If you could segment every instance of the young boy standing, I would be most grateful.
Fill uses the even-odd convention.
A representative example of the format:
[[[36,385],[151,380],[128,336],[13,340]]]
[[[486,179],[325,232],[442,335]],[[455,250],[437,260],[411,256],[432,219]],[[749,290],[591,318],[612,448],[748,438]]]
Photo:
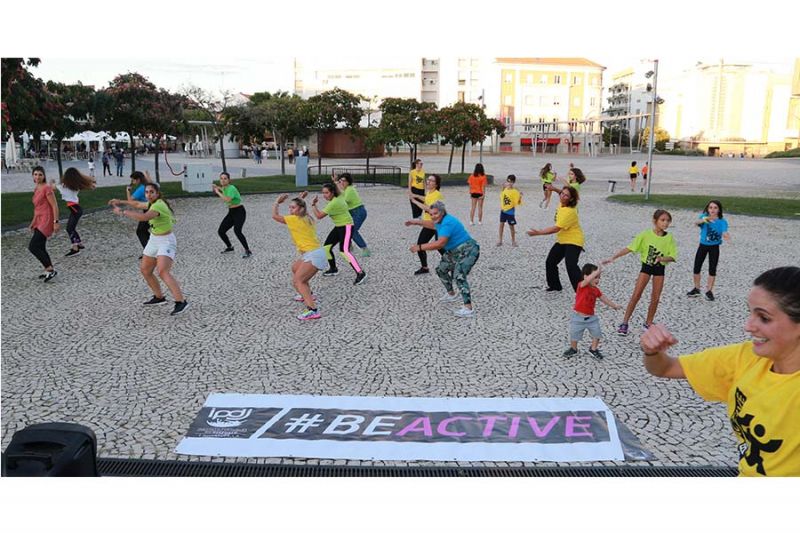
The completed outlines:
[[[588,263],[582,267],[583,279],[578,285],[574,310],[570,323],[570,347],[562,355],[568,358],[578,354],[577,345],[578,341],[582,339],[584,331],[588,329],[592,338],[590,353],[595,359],[602,360],[603,356],[599,349],[599,343],[602,336],[599,319],[595,314],[595,304],[597,299],[613,309],[618,310],[622,307],[604,296],[598,287],[602,270],[594,264]]]
[[[500,198],[501,202],[501,207],[499,231],[499,238],[497,246],[502,246],[503,242],[504,228],[506,221],[509,225],[511,234],[512,247],[518,247],[515,238],[515,227],[516,223],[515,214],[515,207],[522,204],[522,192],[514,188],[516,179],[515,175],[511,174],[507,178]]]

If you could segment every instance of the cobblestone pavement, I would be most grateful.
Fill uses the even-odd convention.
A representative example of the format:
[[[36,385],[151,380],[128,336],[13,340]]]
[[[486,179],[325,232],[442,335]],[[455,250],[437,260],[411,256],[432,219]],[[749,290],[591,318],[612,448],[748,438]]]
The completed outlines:
[[[483,248],[470,278],[477,316],[467,319],[453,317],[450,308],[435,302],[443,290],[435,275],[412,276],[419,263],[407,248],[416,241],[417,229],[402,226],[411,213],[403,190],[390,187],[360,188],[369,216],[362,231],[374,254],[362,262],[368,276],[364,285],[353,287],[350,269],[333,278],[315,277],[312,285],[321,296],[323,319],[306,324],[294,319],[302,305],[292,302],[289,269],[294,253],[287,229],[269,219],[274,195],[244,196],[249,216],[244,230],[256,255],[249,259],[219,253],[223,246],[215,231],[226,210],[217,198],[176,199],[178,257],[174,271],[192,305],[182,316],[169,317],[170,307],[142,308],[150,294],[138,271],[139,249],[132,222],[105,211],[85,216],[79,228],[88,247],[79,257],[63,258],[69,243],[63,230],[47,244],[60,275],[49,285],[37,279],[42,267],[27,250],[28,233],[21,229],[2,236],[2,444],[5,448],[14,432],[34,422],[72,421],[88,425],[97,432],[100,456],[174,459],[176,446],[211,392],[448,397],[600,397],[656,456],[655,465],[736,465],[735,446],[723,405],[702,402],[684,382],[653,379],[643,369],[637,340],[650,294],[647,290],[631,322],[634,333],[625,338],[613,334],[622,314],[597,303],[603,329],[605,361],[596,361],[587,354],[588,340],[580,344],[581,355],[566,361],[560,355],[566,346],[568,318],[575,295],[544,293],[544,261],[554,237],[520,237],[520,248],[496,247],[499,186],[489,187],[484,225],[467,227]],[[723,245],[715,302],[686,298],[698,236],[691,211],[674,211],[673,229],[679,246],[679,262],[667,267],[666,285],[657,318],[677,334],[681,353],[745,339],[746,293],[755,276],[768,268],[797,262],[797,221],[730,216],[732,243]],[[580,262],[596,262],[626,245],[636,233],[650,226],[651,209],[606,202],[605,183],[594,182],[587,188],[579,209],[588,244]],[[638,259],[628,255],[607,269],[600,286],[613,301],[626,304],[638,269]],[[540,186],[524,179],[525,204],[518,210],[519,230],[552,225],[553,212],[538,208]],[[449,211],[463,221],[467,220],[469,201],[466,186],[444,189]],[[251,462],[329,464],[335,461],[262,458]],[[324,239],[332,223],[321,220],[317,233]],[[562,281],[569,286],[562,264]]]

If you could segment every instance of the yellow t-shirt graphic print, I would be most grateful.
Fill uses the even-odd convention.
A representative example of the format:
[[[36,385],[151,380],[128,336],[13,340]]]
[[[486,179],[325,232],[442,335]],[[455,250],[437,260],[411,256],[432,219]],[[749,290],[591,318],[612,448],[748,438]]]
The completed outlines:
[[[723,401],[727,403],[727,412],[738,443],[739,469],[741,476],[800,476],[800,372],[789,374],[777,374],[771,370],[773,364],[771,360],[758,356],[753,352],[752,341],[710,349],[678,358],[692,388],[703,398],[710,401]]]
[[[508,211],[512,209],[521,204],[521,199],[520,192],[516,189],[504,189],[501,194],[501,211]]]

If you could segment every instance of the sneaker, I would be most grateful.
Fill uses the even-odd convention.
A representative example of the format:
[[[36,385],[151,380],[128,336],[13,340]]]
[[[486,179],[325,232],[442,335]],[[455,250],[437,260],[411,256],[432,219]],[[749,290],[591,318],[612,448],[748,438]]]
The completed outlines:
[[[234,250],[234,248],[232,247],[228,247],[219,253],[225,254],[226,253],[233,252]]]
[[[602,353],[601,353],[599,349],[595,349],[595,350],[590,349],[589,352],[591,356],[598,360],[602,360],[604,357]]]
[[[699,297],[701,293],[701,292],[698,288],[694,288],[688,292],[687,293],[686,295],[689,297]]]
[[[370,257],[371,255],[371,253],[369,249],[368,248],[364,248],[361,253],[361,257]]]
[[[428,268],[429,267],[422,267],[420,268],[414,272],[414,275],[417,275],[426,274],[430,272]]]
[[[46,272],[45,274],[40,274],[38,277],[38,279],[42,279],[42,280],[47,276]]]
[[[366,273],[363,271],[359,273],[358,272],[353,284],[356,285],[360,285],[364,281],[366,277]]]
[[[325,276],[335,276],[339,274],[339,273],[338,269],[331,269],[324,271],[322,275]]]
[[[470,226],[474,226],[475,225],[473,221],[470,221]]]
[[[479,220],[478,225],[482,225],[482,221]]]
[[[498,242],[497,241],[496,246],[499,247],[503,246],[503,243],[502,242]]]
[[[304,300],[303,296],[299,294],[297,294],[293,297],[293,301],[298,302],[303,302]],[[315,294],[312,293],[312,296],[317,303],[320,299],[319,295]]]
[[[705,294],[706,299],[709,301],[714,301],[715,299],[713,292],[709,290]]]
[[[297,315],[297,319],[302,321],[307,320],[317,319],[321,318],[320,310],[316,309],[312,309],[306,308],[303,312]]]
[[[564,351],[562,355],[566,358],[570,358],[578,354],[579,353],[577,349],[571,347]]]
[[[175,302],[174,308],[172,312],[169,314],[173,315],[177,315],[181,313],[188,307],[189,303],[187,300],[185,300],[181,302]]]
[[[554,288],[548,287],[544,290],[547,292],[559,292],[563,290],[560,288]]]
[[[515,242],[510,246],[514,247],[518,247],[519,245]]]
[[[154,295],[151,299],[143,303],[143,305],[159,305],[166,304],[167,302],[166,298],[164,297],[159,298],[155,296]]]
[[[444,303],[455,302],[461,299],[460,295],[456,294],[450,295],[449,293],[445,293],[438,301]]]
[[[81,253],[81,249],[79,247],[77,250],[71,249],[70,250],[68,253],[66,253],[64,257],[68,257],[77,255]]]
[[[455,316],[462,317],[472,317],[474,314],[474,309],[469,308],[465,307],[461,307],[453,312]]]
[[[617,330],[617,334],[621,336],[627,336],[628,334],[628,330],[629,328],[628,323],[624,323],[620,324]]]
[[[44,275],[43,280],[46,283],[53,279],[57,274],[58,273],[54,270],[48,272]]]
[[[241,257],[244,259],[249,258],[252,256],[252,252],[249,250],[247,250]]]
[[[78,244],[78,248],[82,250],[83,248],[84,250],[85,246],[81,244]]]

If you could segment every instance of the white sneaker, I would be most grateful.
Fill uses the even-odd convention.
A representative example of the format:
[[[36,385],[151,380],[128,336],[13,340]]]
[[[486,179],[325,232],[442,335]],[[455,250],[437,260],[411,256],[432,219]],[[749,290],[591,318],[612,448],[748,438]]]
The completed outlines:
[[[304,300],[303,296],[298,293],[293,297],[293,301],[298,302],[303,302]],[[320,298],[319,295],[315,294],[312,293],[312,297],[313,297],[315,301],[319,301]]]
[[[457,301],[461,299],[461,297],[459,294],[455,294],[451,295],[448,293],[446,293],[437,301],[445,303],[453,302]]]
[[[470,221],[470,226],[474,226],[474,222],[472,221]]]
[[[457,310],[454,311],[454,315],[460,317],[472,317],[474,314],[474,309],[469,308],[465,307],[462,307]]]
[[[482,225],[482,221],[480,221],[479,220],[478,225]]]

